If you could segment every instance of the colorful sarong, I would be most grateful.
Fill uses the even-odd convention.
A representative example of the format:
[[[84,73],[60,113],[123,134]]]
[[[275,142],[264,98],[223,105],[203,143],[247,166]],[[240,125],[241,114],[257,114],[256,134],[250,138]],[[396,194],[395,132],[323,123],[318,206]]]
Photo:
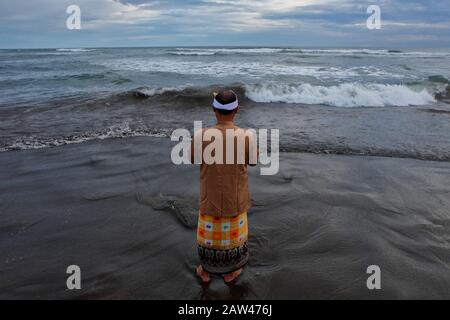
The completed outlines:
[[[204,270],[209,273],[222,274],[227,274],[243,267],[248,262],[248,247],[247,243],[248,237],[248,233],[247,212],[231,217],[216,217],[205,214],[199,214],[197,234],[198,253]]]

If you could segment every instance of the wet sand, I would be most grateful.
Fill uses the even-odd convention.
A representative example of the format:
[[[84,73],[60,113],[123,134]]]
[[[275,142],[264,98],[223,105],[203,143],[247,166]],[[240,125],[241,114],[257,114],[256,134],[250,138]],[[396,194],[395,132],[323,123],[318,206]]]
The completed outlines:
[[[206,286],[199,283],[194,274],[197,259],[195,241],[198,188],[198,168],[191,166],[178,167],[170,163],[170,141],[165,138],[136,138],[100,140],[54,148],[0,153],[0,299],[7,299],[345,299],[357,298],[364,299],[450,299],[450,163],[407,159],[340,155],[318,155],[298,153],[281,153],[280,174],[270,177],[261,177],[257,168],[251,168],[250,184],[254,206],[249,213],[251,258],[247,269],[237,283],[227,286],[218,278]],[[382,273],[382,291],[369,291],[366,287],[366,267],[374,264],[380,266]],[[80,265],[82,273],[81,290],[69,291],[66,287],[66,267],[73,264]]]

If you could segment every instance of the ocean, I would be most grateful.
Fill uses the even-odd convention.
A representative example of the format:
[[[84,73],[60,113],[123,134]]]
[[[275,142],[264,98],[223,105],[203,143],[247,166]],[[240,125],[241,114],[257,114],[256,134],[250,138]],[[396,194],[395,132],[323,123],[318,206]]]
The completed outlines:
[[[450,201],[450,51],[432,50],[273,48],[158,48],[10,50],[0,52],[0,299],[450,299],[449,213]],[[197,166],[172,164],[170,156],[174,143],[167,138],[177,127],[193,130],[194,122],[202,119],[204,126],[213,125],[212,92],[229,87],[238,94],[241,106],[235,122],[243,128],[280,129],[280,172],[273,176],[260,176],[258,167],[248,169],[252,208],[248,211],[250,263],[235,284],[225,285],[220,278],[205,286],[194,275],[199,262],[196,247],[198,208],[199,172]],[[68,290],[66,269],[73,264],[81,269],[81,290]],[[381,272],[381,290],[367,289],[368,267],[377,265]]]
[[[310,48],[257,48],[217,47],[175,48],[127,48],[12,50],[0,50],[0,151],[4,152],[18,150],[51,147],[97,139],[116,138],[135,136],[168,136],[173,129],[181,127],[192,129],[194,119],[208,122],[212,92],[224,88],[234,88],[241,100],[242,110],[240,120],[243,126],[255,128],[280,128],[282,151],[296,151],[394,156],[436,160],[450,160],[449,118],[450,50],[415,50]]]

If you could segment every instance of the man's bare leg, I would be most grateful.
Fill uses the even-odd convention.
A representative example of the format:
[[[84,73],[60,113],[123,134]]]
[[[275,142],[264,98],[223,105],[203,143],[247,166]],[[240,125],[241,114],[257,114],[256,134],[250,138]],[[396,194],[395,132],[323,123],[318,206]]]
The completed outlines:
[[[206,272],[204,270],[202,266],[200,265],[199,265],[196,270],[197,276],[201,278],[201,280],[205,283],[207,283],[211,281],[210,275]]]
[[[234,281],[237,277],[239,277],[243,271],[243,269],[242,268],[230,273],[223,276],[224,277],[224,281],[227,283]]]

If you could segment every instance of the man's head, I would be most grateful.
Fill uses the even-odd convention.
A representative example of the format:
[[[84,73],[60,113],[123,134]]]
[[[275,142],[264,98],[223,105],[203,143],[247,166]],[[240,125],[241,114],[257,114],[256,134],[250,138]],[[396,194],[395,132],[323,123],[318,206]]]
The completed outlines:
[[[237,95],[233,91],[229,90],[225,90],[215,94],[215,99],[213,109],[215,113],[218,120],[221,121],[232,121],[239,109]]]

